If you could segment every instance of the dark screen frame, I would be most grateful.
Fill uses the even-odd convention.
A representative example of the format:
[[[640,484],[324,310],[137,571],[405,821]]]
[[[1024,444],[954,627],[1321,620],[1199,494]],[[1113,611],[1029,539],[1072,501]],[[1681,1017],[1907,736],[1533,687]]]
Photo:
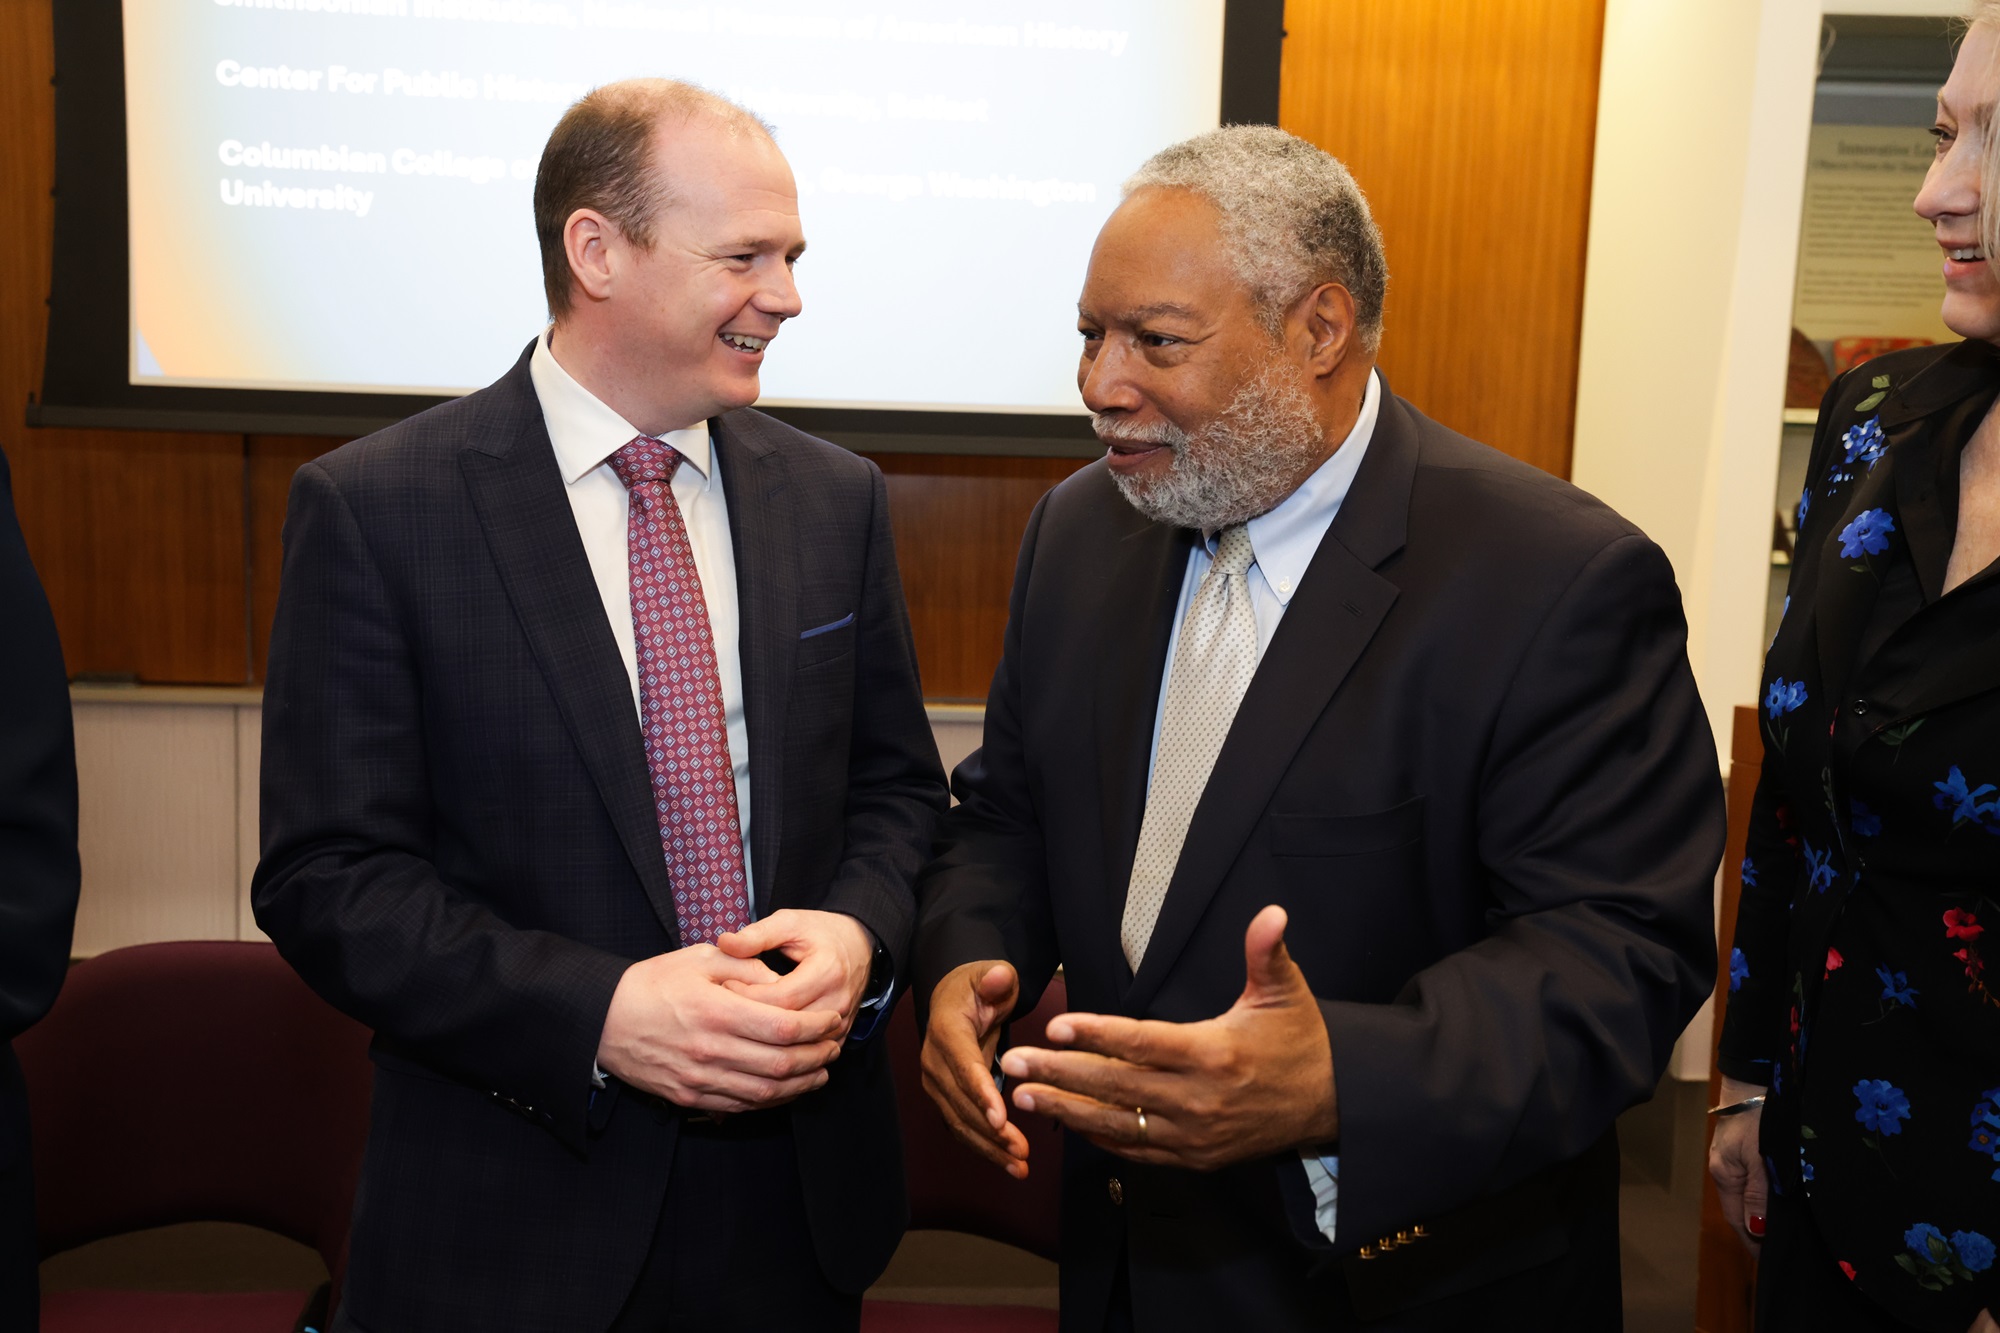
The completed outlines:
[[[55,227],[44,376],[39,396],[31,395],[25,416],[30,427],[74,427],[353,437],[370,433],[450,399],[424,395],[132,385],[128,379],[130,293],[122,0],[64,0],[54,6],[56,132]],[[1100,451],[1085,416],[928,410],[772,407],[764,410],[802,429],[862,451],[1090,456]],[[1226,0],[1221,101],[1222,123],[1277,123],[1284,0]]]

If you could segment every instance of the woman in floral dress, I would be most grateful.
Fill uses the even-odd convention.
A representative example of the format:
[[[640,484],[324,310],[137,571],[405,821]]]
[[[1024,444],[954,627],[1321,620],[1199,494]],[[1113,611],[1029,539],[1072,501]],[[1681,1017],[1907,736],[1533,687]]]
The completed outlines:
[[[1710,1159],[1726,1212],[1760,1253],[1757,1326],[1763,1331],[1917,1330],[2000,1333],[1989,1311],[2000,1302],[2000,822],[2000,434],[2000,281],[1988,256],[2000,255],[2000,125],[1986,124],[2000,89],[2000,0],[1979,4],[1938,107],[1936,158],[1915,204],[1944,250],[1944,322],[1967,341],[1891,354],[1857,368],[1834,383],[1821,406],[1785,616],[1767,657],[1760,701],[1766,757],[1752,815],[1720,1062],[1726,1078]]]

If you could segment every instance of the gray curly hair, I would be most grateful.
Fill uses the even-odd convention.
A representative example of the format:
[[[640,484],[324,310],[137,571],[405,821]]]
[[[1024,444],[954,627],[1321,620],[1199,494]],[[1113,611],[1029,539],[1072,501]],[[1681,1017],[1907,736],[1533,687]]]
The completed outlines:
[[[1353,295],[1360,344],[1371,356],[1379,349],[1388,274],[1382,240],[1363,194],[1342,162],[1310,143],[1273,126],[1239,125],[1222,127],[1168,147],[1147,160],[1123,186],[1123,198],[1147,188],[1183,189],[1202,196],[1221,212],[1223,234],[1237,270],[1250,289],[1262,324],[1275,337],[1281,329],[1284,311],[1297,298],[1322,283],[1338,283]]]

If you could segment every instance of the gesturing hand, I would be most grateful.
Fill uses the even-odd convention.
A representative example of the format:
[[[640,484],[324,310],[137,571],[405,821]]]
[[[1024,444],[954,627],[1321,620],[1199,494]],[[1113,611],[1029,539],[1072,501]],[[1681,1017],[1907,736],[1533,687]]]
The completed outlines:
[[[752,999],[789,1010],[837,1012],[841,1021],[835,1040],[845,1039],[866,986],[875,950],[869,931],[855,918],[839,912],[783,909],[717,939],[717,948],[734,959],[751,960],[774,949],[794,961],[794,969],[781,977],[765,968],[760,981],[730,980],[729,988]]]
[[[777,984],[776,974],[759,961],[733,958],[706,944],[671,951],[633,964],[621,977],[606,1017],[597,1057],[599,1067],[627,1083],[680,1106],[711,1112],[737,1112],[782,1104],[820,1086],[828,1079],[825,1067],[837,1056],[844,1019],[831,1009],[796,1011],[758,1002],[730,988],[734,985]]]
[[[1245,932],[1246,986],[1231,1010],[1212,1020],[1182,1024],[1089,1014],[1061,1014],[1048,1024],[1047,1039],[1071,1050],[1013,1047],[1001,1060],[1007,1076],[1025,1081],[1013,1092],[1016,1107],[1049,1115],[1099,1146],[1135,1161],[1205,1170],[1337,1138],[1339,1122],[1329,1039],[1320,1012],[1303,975],[1283,947],[1286,913],[1274,904],[1260,911]]]
[[[1746,1245],[1755,1253],[1763,1239],[1769,1187],[1767,1170],[1759,1146],[1762,1108],[1716,1118],[1709,1148],[1709,1171],[1715,1182],[1722,1213]],[[1721,1104],[1732,1105],[1764,1092],[1763,1088],[1724,1077],[1721,1082]]]
[[[934,989],[921,1063],[923,1086],[956,1136],[970,1148],[1018,1179],[1028,1176],[1028,1143],[1023,1132],[1009,1121],[1005,1105],[990,1071],[1001,1028],[1020,998],[1016,970],[1004,961],[991,960],[962,965],[946,975]]]

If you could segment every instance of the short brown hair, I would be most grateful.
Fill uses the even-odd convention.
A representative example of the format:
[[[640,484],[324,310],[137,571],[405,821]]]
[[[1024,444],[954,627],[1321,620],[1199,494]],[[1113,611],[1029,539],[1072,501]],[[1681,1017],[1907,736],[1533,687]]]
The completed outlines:
[[[567,221],[577,210],[588,208],[605,215],[633,244],[650,249],[659,212],[674,202],[671,184],[652,162],[654,128],[670,113],[688,121],[700,115],[720,122],[732,131],[771,134],[771,127],[739,105],[692,84],[668,79],[631,79],[598,87],[569,107],[551,133],[540,160],[532,199],[550,316],[560,318],[571,308],[571,276],[563,235]]]

